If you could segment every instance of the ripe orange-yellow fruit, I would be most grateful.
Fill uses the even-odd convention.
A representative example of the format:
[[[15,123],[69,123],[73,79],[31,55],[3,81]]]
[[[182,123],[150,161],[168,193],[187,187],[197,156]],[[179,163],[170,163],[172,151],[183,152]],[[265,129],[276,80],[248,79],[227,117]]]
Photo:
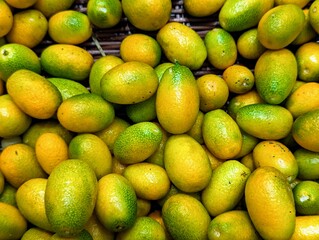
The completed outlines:
[[[210,240],[215,240],[220,239],[220,235],[226,238],[224,239],[245,239],[256,240],[260,239],[256,231],[254,226],[251,221],[247,211],[241,210],[231,210],[219,215],[212,220],[208,228],[208,236]]]
[[[258,39],[257,34],[257,28],[253,28],[244,32],[238,37],[237,42],[237,49],[239,54],[243,57],[247,59],[257,59],[266,49],[260,42]]]
[[[155,164],[144,162],[138,163],[127,166],[124,170],[123,175],[125,177],[130,181],[137,195],[137,197],[148,200],[157,200],[163,198],[168,192],[170,188],[170,180],[168,176],[166,171],[161,167]]]
[[[197,70],[201,68],[207,56],[207,50],[204,42],[200,36],[195,30],[190,27],[179,22],[169,22],[158,31],[156,38],[162,49],[164,54],[169,61],[173,63],[178,63],[187,67],[193,70]]]
[[[166,143],[164,151],[164,166],[169,177],[172,183],[179,189],[184,192],[191,193],[197,192],[203,190],[208,184],[212,175],[212,171],[208,157],[205,151],[198,142],[187,134],[180,134],[176,135],[173,135],[169,137]]]
[[[309,42],[302,44],[297,50],[295,54],[298,68],[298,78],[303,81],[307,82],[318,81],[319,75],[319,63],[318,65],[319,58],[319,54],[317,53],[319,48],[319,44],[315,42]]]
[[[90,133],[97,132],[105,128],[111,124],[113,120],[115,114],[113,106],[108,102],[104,100],[101,96],[91,93],[83,93],[69,98],[62,102],[57,111],[57,117],[61,125],[70,131],[81,133]]]
[[[272,140],[266,141],[260,141],[254,148],[252,152],[253,156],[254,164],[257,168],[264,166],[271,166],[282,172],[286,177],[289,182],[292,182],[297,177],[298,171],[298,165],[296,160],[293,154],[289,149],[289,148],[280,142]]]
[[[33,6],[36,9],[42,12],[48,19],[54,14],[60,11],[66,10],[70,8],[75,1],[76,0],[66,0],[62,1],[50,0],[37,0]]]
[[[222,76],[228,85],[229,91],[237,94],[241,94],[245,93],[249,91],[254,87],[255,79],[253,72],[247,67],[242,65],[235,64],[233,65],[228,67],[223,71],[223,75]]]
[[[131,104],[138,103],[144,101],[148,99],[155,94],[156,90],[158,86],[158,78],[155,72],[154,68],[147,64],[142,62],[134,61],[130,61],[118,65],[106,72],[103,76],[100,83],[101,89],[101,96],[106,100],[112,103],[121,104]]]
[[[312,110],[317,109],[319,108],[319,83],[315,82],[308,82],[303,84],[288,96],[287,100],[285,102],[285,107],[291,112],[294,117],[295,118],[296,118],[305,113]]]
[[[112,157],[111,153],[106,144],[102,139],[97,136],[93,134],[87,133],[79,134],[73,138],[69,144],[69,158],[80,159],[85,160],[91,166],[94,171],[96,175],[97,179],[99,179],[105,175],[111,173],[112,169]]]
[[[31,124],[32,120],[30,116],[23,112],[13,101],[11,97],[7,94],[0,96],[0,123],[1,121],[0,130],[0,137],[8,138],[11,137],[18,136],[22,134],[28,129]]]
[[[60,93],[56,87],[44,77],[41,75],[25,69],[22,69],[15,72],[8,78],[6,86],[8,93],[20,109],[32,117],[39,119],[47,119],[52,117],[56,112],[62,101],[62,97]]]
[[[88,78],[90,73],[91,67],[94,62],[93,56],[86,50],[76,45],[70,44],[51,44],[44,49],[41,53],[40,58],[42,69],[47,73],[54,77],[59,77],[73,80],[78,81],[82,81]]]
[[[26,220],[17,208],[11,205],[1,202],[0,203],[0,239],[20,239],[22,236],[27,230],[27,226],[28,222]]]
[[[288,46],[289,44],[293,42],[295,38],[299,35],[302,30],[304,26],[305,20],[305,16],[301,8],[294,4],[286,4],[282,5],[279,5],[271,9],[264,14],[260,20],[257,28],[258,34],[258,38],[262,45],[269,49],[281,49]]]
[[[89,39],[92,35],[92,28],[91,23],[87,15],[84,13],[73,10],[64,10],[66,11],[61,11],[51,16],[48,22],[48,33],[51,38],[57,43],[72,44],[76,45],[84,42]]]
[[[220,10],[220,9],[223,5],[225,2],[225,0],[217,0],[219,1],[211,0],[200,1],[192,0],[185,0],[183,1],[184,7],[186,12],[191,15],[197,17],[206,17],[215,13]]]
[[[246,183],[245,192],[245,200],[247,207],[248,213],[258,233],[265,239],[290,239],[295,229],[296,213],[292,190],[285,176],[278,170],[273,167],[266,166],[257,168],[249,177]]]
[[[17,143],[8,146],[4,148],[1,154],[0,161],[0,169],[5,177],[6,181],[16,188],[20,186],[25,182],[30,179],[35,178],[46,178],[47,174],[43,170],[38,162],[36,158],[35,152],[33,148],[23,143]]]
[[[165,71],[158,86],[156,98],[156,112],[158,120],[162,127],[168,132],[175,134],[180,134],[189,131],[195,122],[198,114],[200,102],[198,87],[194,76],[189,68],[176,63],[176,64]]]
[[[50,174],[55,167],[61,162],[68,159],[69,157],[68,150],[68,146],[64,139],[59,135],[56,133],[51,133],[47,132],[49,133],[43,133],[37,140],[35,146],[35,151],[38,162],[46,173]]]
[[[318,229],[319,225],[319,216],[317,215],[312,215],[308,216],[298,216],[296,217],[296,221],[295,230],[291,238],[291,240],[301,240],[305,239],[314,240],[318,238],[319,236],[319,232],[315,230]]]
[[[133,34],[126,36],[123,40],[120,45],[120,56],[125,62],[130,61],[135,61],[144,62],[148,64],[152,67],[156,67],[159,63],[161,59],[162,52],[161,48],[159,44],[155,39],[150,36],[145,34],[137,33],[138,34]]]
[[[229,89],[227,83],[219,76],[215,74],[206,74],[202,76],[201,76],[196,80],[200,97],[200,110],[204,112],[208,112],[208,111],[216,109],[221,108],[225,105],[229,96]]]
[[[251,173],[249,169],[243,164],[236,160],[229,160],[224,162],[220,165],[213,171],[211,179],[209,183],[206,188],[202,191],[201,195],[201,199],[203,204],[211,216],[215,217],[221,214],[234,209],[244,195],[245,187],[246,182]]]
[[[294,140],[302,147],[306,149],[314,152],[318,152],[319,150],[319,142],[317,137],[314,137],[318,135],[319,117],[319,109],[316,109],[303,114],[296,119],[293,124],[292,129],[292,135]]]
[[[7,41],[10,43],[17,43],[22,44],[30,48],[34,48],[43,40],[47,33],[48,27],[48,22],[46,18],[43,13],[38,10],[34,9],[26,9],[28,10],[21,11],[14,14],[13,19],[13,26],[10,31],[6,36]]]
[[[216,109],[206,113],[203,122],[202,131],[204,142],[209,151],[216,157],[220,159],[231,159],[237,155],[240,151],[242,146],[242,135],[240,129],[235,120],[222,109]]]
[[[1,0],[0,3],[0,10],[1,14],[0,19],[0,37],[4,37],[11,29],[13,24],[13,15],[11,10],[8,4],[3,0]]]
[[[147,31],[155,31],[159,29],[165,25],[169,21],[172,7],[172,4],[170,0],[122,0],[122,6],[123,12],[127,17],[130,23],[136,27],[142,30]]]
[[[18,189],[16,193],[16,199],[18,208],[23,216],[31,223],[35,226],[48,231],[53,231],[52,227],[48,221],[46,214],[45,205],[45,194],[47,182],[47,178],[34,178],[27,181],[21,185]]]
[[[20,9],[25,9],[30,7],[38,0],[26,0],[22,1],[16,0],[5,0],[7,3],[8,4],[12,7]]]

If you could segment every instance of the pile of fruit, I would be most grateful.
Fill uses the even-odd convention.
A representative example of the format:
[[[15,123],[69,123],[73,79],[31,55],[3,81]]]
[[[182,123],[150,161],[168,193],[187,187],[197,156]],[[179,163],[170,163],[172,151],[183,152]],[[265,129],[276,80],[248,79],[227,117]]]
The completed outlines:
[[[59,239],[152,239],[201,240],[210,239],[269,239],[274,240],[319,239],[319,44],[316,39],[319,32],[319,0],[186,0],[182,1],[160,0],[23,0],[0,0],[0,240]],[[118,45],[107,50],[109,36],[119,37]],[[125,28],[127,34],[119,36],[118,28]],[[199,27],[202,19],[210,23],[204,28]]]

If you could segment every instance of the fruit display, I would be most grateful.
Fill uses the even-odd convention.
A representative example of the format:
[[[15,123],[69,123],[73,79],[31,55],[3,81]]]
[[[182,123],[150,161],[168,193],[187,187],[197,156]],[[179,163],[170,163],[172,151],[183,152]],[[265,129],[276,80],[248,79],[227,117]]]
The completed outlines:
[[[0,240],[68,239],[99,240],[213,240],[221,239],[252,240],[319,240],[319,0],[31,0],[0,0]]]

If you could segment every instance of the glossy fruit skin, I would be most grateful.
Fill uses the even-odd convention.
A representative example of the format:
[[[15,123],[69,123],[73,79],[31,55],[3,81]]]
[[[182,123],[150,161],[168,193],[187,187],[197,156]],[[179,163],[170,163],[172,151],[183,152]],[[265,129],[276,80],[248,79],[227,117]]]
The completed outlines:
[[[310,6],[309,9],[309,20],[312,27],[316,32],[317,33],[319,32],[319,28],[318,13],[317,9],[318,7],[318,2],[314,1],[313,1]]]
[[[57,78],[51,77],[53,78],[47,78],[47,80],[51,82],[59,91],[63,100],[65,100],[75,95],[81,94],[84,93],[89,93],[89,90],[79,82],[73,81],[69,79],[61,78]]]
[[[38,137],[43,133],[47,132],[51,132],[59,134],[66,142],[67,143],[69,143],[73,137],[73,133],[68,130],[61,125],[57,120],[50,119],[42,122],[33,123],[22,136],[22,142],[32,147],[35,147],[35,144]]]
[[[283,173],[286,177],[289,183],[293,182],[296,178],[298,174],[298,164],[293,154],[286,145],[278,141],[270,140],[266,140],[264,141],[260,141],[255,147],[252,152],[254,161],[254,164],[257,168],[263,166],[271,166],[277,169]]]
[[[34,178],[29,180],[20,186],[17,190],[16,195],[16,199],[18,208],[22,215],[26,218],[28,222],[32,223],[33,225],[46,231],[53,231],[51,226],[48,221],[45,210],[45,205],[44,201],[45,191],[47,183],[47,178]]]
[[[79,45],[85,42],[91,37],[93,32],[91,23],[87,15],[87,14],[73,10],[66,10],[57,13],[50,17],[48,24],[48,33],[51,39],[53,39],[56,43],[65,44]]]
[[[218,216],[218,215],[234,209],[244,194],[246,182],[251,172],[245,165],[236,160],[228,160],[223,163],[216,168],[213,172],[211,179],[208,185],[202,192],[201,196],[202,202],[211,216],[214,217]]]
[[[319,102],[318,98],[319,94],[319,83],[315,82],[302,82],[305,84],[303,84],[290,94],[285,102],[285,108],[287,108],[292,114],[294,118],[296,118],[305,113],[312,110],[317,109],[319,108]]]
[[[244,106],[239,109],[236,116],[236,122],[243,130],[249,134],[258,138],[266,140],[270,139],[274,140],[283,138],[287,136],[292,128],[293,122],[293,116],[288,110],[283,107],[279,105],[273,105],[265,103],[257,103]]]
[[[298,148],[293,153],[296,159],[298,166],[298,178],[302,180],[315,180],[319,178],[319,153],[317,152],[310,151],[303,148]]]
[[[212,0],[207,0],[199,2],[198,2],[195,0],[184,0],[183,6],[184,6],[186,12],[192,16],[199,17],[206,17],[215,13],[219,11],[224,4],[225,2],[225,0],[220,0],[216,1]]]
[[[66,160],[69,158],[68,151],[68,146],[64,139],[58,134],[56,133],[44,133],[40,135],[40,136],[37,140],[35,146],[35,153],[38,161],[44,171],[48,174],[50,174],[55,167],[62,161]]]
[[[162,133],[158,126],[154,123],[150,122],[141,122],[132,125],[125,129],[117,138],[114,143],[113,151],[114,155],[121,163],[126,164],[131,164],[141,162],[145,160],[149,157],[155,152],[159,145],[162,139]]]
[[[266,12],[272,8],[274,4],[274,0],[267,1],[267,0],[258,1],[254,0],[229,0],[224,3],[220,11],[219,20],[221,25],[225,30],[230,32],[246,30],[247,29],[256,26],[261,18]]]
[[[280,104],[287,98],[291,91],[297,79],[297,63],[296,59],[294,55],[290,50],[284,48],[279,50],[268,50],[263,53],[258,59],[255,65],[254,73],[255,75],[255,85],[258,92],[262,99],[266,102],[272,104]]]
[[[300,45],[309,42],[315,38],[316,36],[316,32],[312,26],[310,22],[309,15],[309,8],[305,7],[307,8],[303,8],[303,11],[305,15],[305,25],[297,37],[291,44],[294,45]],[[306,1],[310,2],[308,0]]]
[[[33,9],[27,9],[13,15],[13,26],[10,31],[6,36],[6,40],[10,43],[18,43],[33,49],[41,43],[44,39],[48,30],[48,22],[46,18],[43,13],[37,10]]]
[[[53,234],[53,233],[37,227],[30,227],[22,236],[21,240],[28,240],[37,239],[46,240],[51,238]]]
[[[194,75],[188,67],[176,63],[173,67],[171,67],[165,71],[158,86],[156,98],[156,111],[158,120],[162,127],[168,132],[174,134],[181,134],[187,132],[192,127],[196,120],[198,114],[200,102],[197,84]]]
[[[112,157],[111,153],[106,144],[103,140],[94,134],[85,133],[83,134],[79,134],[72,139],[68,146],[68,152],[69,158],[81,159],[86,161],[91,167],[93,169],[98,180],[102,177],[112,172]]]
[[[289,239],[292,235],[294,231],[296,215],[292,190],[285,176],[278,170],[272,167],[259,167],[251,174],[247,181],[245,189],[245,200],[250,218],[259,234],[265,239]]]
[[[318,133],[319,119],[319,109],[317,109],[308,112],[298,117],[294,122],[292,128],[292,135],[294,140],[302,147],[310,151],[318,152],[319,150],[319,142],[317,137],[316,137]]]
[[[253,72],[247,67],[242,65],[236,64],[233,65],[225,69],[223,73],[223,78],[226,82],[229,88],[229,91],[236,94],[241,94],[245,93],[249,91],[254,87],[254,83],[255,81]]]
[[[81,94],[75,95],[67,99],[61,103],[57,111],[57,117],[61,125],[70,131],[80,133],[91,133],[99,131],[105,128],[111,124],[114,118],[115,114],[115,110],[112,104],[104,100],[101,96],[91,93],[85,93]]]
[[[122,5],[123,12],[128,19],[131,24],[141,30],[146,31],[154,31],[158,30],[164,26],[169,21],[172,8],[172,2],[169,0],[129,0],[121,1]]]
[[[202,112],[206,112],[223,107],[226,103],[228,99],[229,95],[229,89],[226,83],[223,78],[215,74],[206,74],[202,76],[201,76],[196,80],[200,97],[200,109]]]
[[[125,130],[125,129],[131,125],[129,122],[119,117],[115,116],[112,122],[109,126],[105,128],[100,131],[93,133],[96,135],[104,141],[108,147],[111,153],[113,153],[114,145],[115,141],[119,134]]]
[[[243,210],[230,210],[213,218],[209,225],[208,232],[208,240],[216,240],[221,239],[220,236],[222,236],[226,239],[245,239],[256,240],[260,239],[260,238],[251,221],[247,211]]]
[[[20,212],[17,207],[10,205],[6,203],[0,202],[0,222],[1,224],[0,239],[19,239],[24,233],[27,229],[27,222],[26,220]]]
[[[306,82],[317,82],[319,77],[319,73],[318,66],[319,57],[318,53],[319,45],[317,42],[310,42],[312,41],[300,45],[295,54],[296,60],[297,60],[298,72],[298,79],[299,79]]]
[[[288,46],[299,35],[302,30],[304,26],[305,20],[305,16],[301,8],[294,4],[285,4],[283,5],[276,6],[265,13],[260,20],[257,27],[258,33],[258,38],[260,41],[266,48],[276,50],[284,48]],[[291,18],[291,21],[287,20]]]
[[[178,63],[187,67],[193,70],[198,70],[203,64],[206,59],[207,55],[207,51],[204,42],[196,31],[184,24],[177,22],[170,22],[160,29],[156,36],[156,40],[160,45],[162,49],[164,54],[170,62],[174,63]]]
[[[145,34],[137,33],[126,36],[123,40],[120,45],[120,55],[124,62],[133,61],[143,62],[149,65],[154,68],[160,63],[162,55],[162,50],[158,42],[152,37]]]
[[[30,70],[22,69],[15,72],[8,78],[7,83],[7,89],[8,93],[16,104],[27,114],[34,118],[39,119],[48,119],[52,117],[56,112],[58,108],[62,101],[62,96],[58,90],[51,82],[47,81],[45,77]]]
[[[227,107],[227,111],[230,116],[234,119],[236,119],[237,113],[240,108],[247,105],[259,103],[264,103],[264,101],[260,96],[255,89],[252,90],[244,94],[236,95],[230,99],[228,104]]]
[[[25,182],[33,178],[46,178],[47,176],[41,167],[36,158],[35,152],[34,148],[31,147],[23,143],[19,142],[10,145],[4,148],[1,153],[0,164],[0,168],[6,180],[6,182],[16,189],[20,186]]]
[[[222,109],[217,109],[206,113],[204,117],[202,129],[204,142],[211,153],[216,157],[222,159],[230,159],[237,155],[240,152],[242,144],[242,135],[240,131],[239,127],[235,120]]]
[[[80,233],[92,214],[93,213],[97,196],[97,179],[95,173],[88,164],[84,160],[74,159],[70,159],[62,162],[53,170],[48,178],[45,196],[45,207],[47,216],[53,230],[61,236],[66,237],[74,236]]]
[[[41,64],[38,56],[32,49],[21,44],[15,43],[8,43],[0,46],[0,78],[6,82],[10,75],[16,71],[20,69],[27,69],[39,74],[41,73]]]
[[[319,233],[315,230],[319,227],[319,216],[317,215],[312,215],[310,216],[297,216],[296,219],[296,223],[295,230],[291,238],[291,240],[300,240],[305,239],[314,240],[318,238],[319,237]]]
[[[8,5],[11,5],[9,6],[14,8],[21,9],[25,9],[31,7],[34,3],[35,5],[36,0],[29,0],[21,2],[21,1],[12,0],[8,0],[6,1]]]
[[[223,70],[232,65],[236,62],[237,56],[237,48],[235,40],[231,34],[227,31],[222,28],[218,27],[211,30],[205,35],[204,40],[205,45],[207,50],[207,58],[210,64],[218,69]]]
[[[166,171],[161,167],[155,164],[146,162],[139,163],[133,164],[127,166],[124,170],[123,175],[125,177],[129,180],[133,187],[136,193],[137,197],[146,200],[157,200],[163,198],[168,192],[170,188],[171,183]]]
[[[301,215],[318,215],[319,213],[319,183],[314,181],[309,180],[305,180],[300,182],[293,188],[294,200],[295,200],[296,212]]]
[[[0,36],[1,38],[5,36],[11,29],[13,25],[13,14],[11,10],[9,5],[3,0],[0,3],[1,12],[2,12],[0,28]]]
[[[66,10],[70,8],[75,1],[76,0],[70,0],[60,1],[58,2],[54,0],[37,0],[33,6],[36,9],[40,11],[48,18],[49,18],[54,14],[60,11]]]
[[[120,232],[117,236],[118,238],[122,240],[137,239],[148,239],[146,238],[157,240],[165,240],[166,238],[165,231],[161,224],[154,219],[148,216],[142,216],[137,218],[133,226],[130,228],[124,231]]]
[[[41,65],[43,70],[49,74],[54,77],[58,77],[65,78],[77,81],[82,81],[89,77],[90,69],[94,62],[93,56],[86,50],[78,46],[70,44],[53,44],[48,46],[41,52],[40,59]]]
[[[96,0],[89,0],[87,4],[87,13],[88,17],[90,20],[96,27],[101,28],[110,28],[115,26],[120,22],[122,15],[122,9],[121,2],[118,0],[110,0],[106,1]]]
[[[164,151],[164,166],[169,177],[172,183],[178,188],[182,191],[189,193],[199,192],[205,188],[209,182],[212,174],[212,171],[209,162],[209,160],[204,150],[198,142],[187,134],[180,134],[178,135],[173,135],[169,137],[166,143]]]
[[[98,191],[97,200],[96,204],[95,211],[99,220],[103,225],[107,229],[114,232],[119,232],[132,227],[136,219],[137,215],[137,198],[133,187],[129,181],[120,174],[112,173],[103,177],[99,180],[98,187]],[[116,202],[112,199],[116,198],[118,200]]]
[[[13,101],[11,97],[7,94],[5,94],[0,96],[0,110],[1,108],[0,115],[1,123],[2,123],[0,127],[0,136],[6,138],[18,136],[24,133],[30,126],[32,122],[32,118],[21,110]]]
[[[257,27],[250,29],[243,32],[239,37],[237,41],[237,48],[239,55],[240,55],[246,59],[258,59],[260,56],[266,49],[260,42],[258,39],[257,32]]]
[[[106,100],[112,103],[119,104],[132,104],[141,102],[148,99],[155,94],[156,90],[158,86],[158,79],[154,69],[149,65],[145,63],[136,61],[130,61],[118,65],[106,72],[103,76],[101,80],[101,96]]]
[[[162,215],[164,223],[168,231],[173,238],[178,240],[205,239],[207,235],[208,226],[210,222],[210,217],[207,211],[200,201],[190,195],[179,193],[172,196],[166,200],[162,208]]]

